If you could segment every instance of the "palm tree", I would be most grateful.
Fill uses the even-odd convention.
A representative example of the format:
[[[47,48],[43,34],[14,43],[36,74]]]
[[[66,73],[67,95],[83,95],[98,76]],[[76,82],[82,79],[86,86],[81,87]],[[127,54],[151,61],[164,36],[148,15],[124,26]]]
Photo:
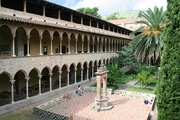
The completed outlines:
[[[164,44],[164,43],[161,37],[162,35],[163,29],[164,29],[166,25],[164,24],[165,20],[165,16],[162,6],[159,10],[159,8],[155,6],[153,12],[150,8],[146,11],[142,11],[140,12],[140,16],[144,17],[145,19],[146,20],[136,21],[137,24],[142,24],[146,25],[141,27],[135,31],[131,33],[131,35],[136,36],[132,39],[132,43],[134,54],[137,58],[137,59],[142,61],[149,60],[153,58],[154,63],[156,67],[156,76],[157,78],[158,69],[161,59],[161,54]]]

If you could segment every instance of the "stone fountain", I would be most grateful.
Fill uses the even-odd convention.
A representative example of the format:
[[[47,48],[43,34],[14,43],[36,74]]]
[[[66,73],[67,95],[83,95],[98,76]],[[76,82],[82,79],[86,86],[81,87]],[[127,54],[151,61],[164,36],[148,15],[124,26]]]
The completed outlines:
[[[107,79],[108,71],[105,65],[103,64],[101,64],[101,65],[96,73],[97,89],[97,94],[95,98],[95,103],[93,107],[93,111],[94,110],[97,112],[104,110],[109,110],[113,108],[113,105],[107,101],[110,99],[107,96]],[[101,88],[101,86],[102,84],[103,85],[102,87],[104,88]]]

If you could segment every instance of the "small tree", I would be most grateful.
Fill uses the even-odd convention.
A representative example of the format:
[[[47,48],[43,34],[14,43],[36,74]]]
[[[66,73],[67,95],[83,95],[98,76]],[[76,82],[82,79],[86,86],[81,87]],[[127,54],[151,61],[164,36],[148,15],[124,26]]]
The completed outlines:
[[[142,86],[148,87],[147,86],[149,85],[150,81],[148,80],[151,80],[150,72],[148,71],[143,71],[139,73],[138,74],[138,78]]]
[[[113,65],[114,64],[107,66],[108,71],[109,69],[108,77],[108,81],[107,79],[108,84],[112,85],[113,84],[116,82],[120,82],[122,79],[123,74],[124,76],[124,72],[120,70],[119,69],[117,64]]]

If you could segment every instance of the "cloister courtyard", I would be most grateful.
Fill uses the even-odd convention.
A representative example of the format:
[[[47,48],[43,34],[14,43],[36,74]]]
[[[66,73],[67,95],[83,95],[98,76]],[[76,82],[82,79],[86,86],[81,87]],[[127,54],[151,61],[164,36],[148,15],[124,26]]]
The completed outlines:
[[[145,119],[152,120],[156,120],[157,116],[157,112],[156,108],[155,103],[146,105],[143,102],[144,98],[143,98],[145,94],[143,93],[138,93],[132,92],[132,94],[128,95],[122,94],[121,89],[122,91],[129,86],[133,86],[137,81],[138,80],[133,80],[135,81],[131,81],[126,84],[121,84],[119,85],[119,89],[115,91],[115,93],[111,95],[108,95],[109,99],[109,103],[110,102],[115,106],[110,110],[103,111],[97,112],[93,110],[92,110],[94,99],[96,95],[96,92],[90,92],[88,91],[84,92],[82,96],[74,96],[76,97],[71,96],[67,101],[62,104],[58,105],[54,104],[49,105],[50,109],[45,109],[50,113],[62,115],[70,119],[77,120],[81,119],[82,120],[147,120]],[[48,119],[43,117],[43,115],[39,116],[35,114],[33,114],[33,109],[39,106],[45,105],[45,104],[53,101],[54,100],[57,104],[57,99],[61,97],[61,96],[74,91],[76,89],[73,89],[69,91],[60,95],[60,94],[48,99],[18,110],[1,116],[0,119],[3,120],[33,120],[31,119],[37,120],[41,120]],[[83,86],[84,88],[91,85],[95,83],[97,81],[91,81],[93,82],[87,84]],[[54,119],[59,119],[55,117],[54,117]]]

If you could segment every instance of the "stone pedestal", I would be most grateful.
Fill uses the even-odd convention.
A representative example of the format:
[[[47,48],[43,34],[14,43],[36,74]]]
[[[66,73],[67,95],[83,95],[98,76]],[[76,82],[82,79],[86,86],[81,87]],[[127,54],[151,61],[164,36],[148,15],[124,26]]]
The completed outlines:
[[[113,108],[113,105],[107,101],[110,99],[107,96],[107,76],[108,70],[105,68],[107,67],[102,64],[101,66],[96,73],[97,77],[96,75],[97,87],[97,96],[95,98],[95,102],[93,107],[93,111],[94,110],[97,112],[104,110],[109,110]],[[103,84],[103,88],[101,88],[101,84]]]

